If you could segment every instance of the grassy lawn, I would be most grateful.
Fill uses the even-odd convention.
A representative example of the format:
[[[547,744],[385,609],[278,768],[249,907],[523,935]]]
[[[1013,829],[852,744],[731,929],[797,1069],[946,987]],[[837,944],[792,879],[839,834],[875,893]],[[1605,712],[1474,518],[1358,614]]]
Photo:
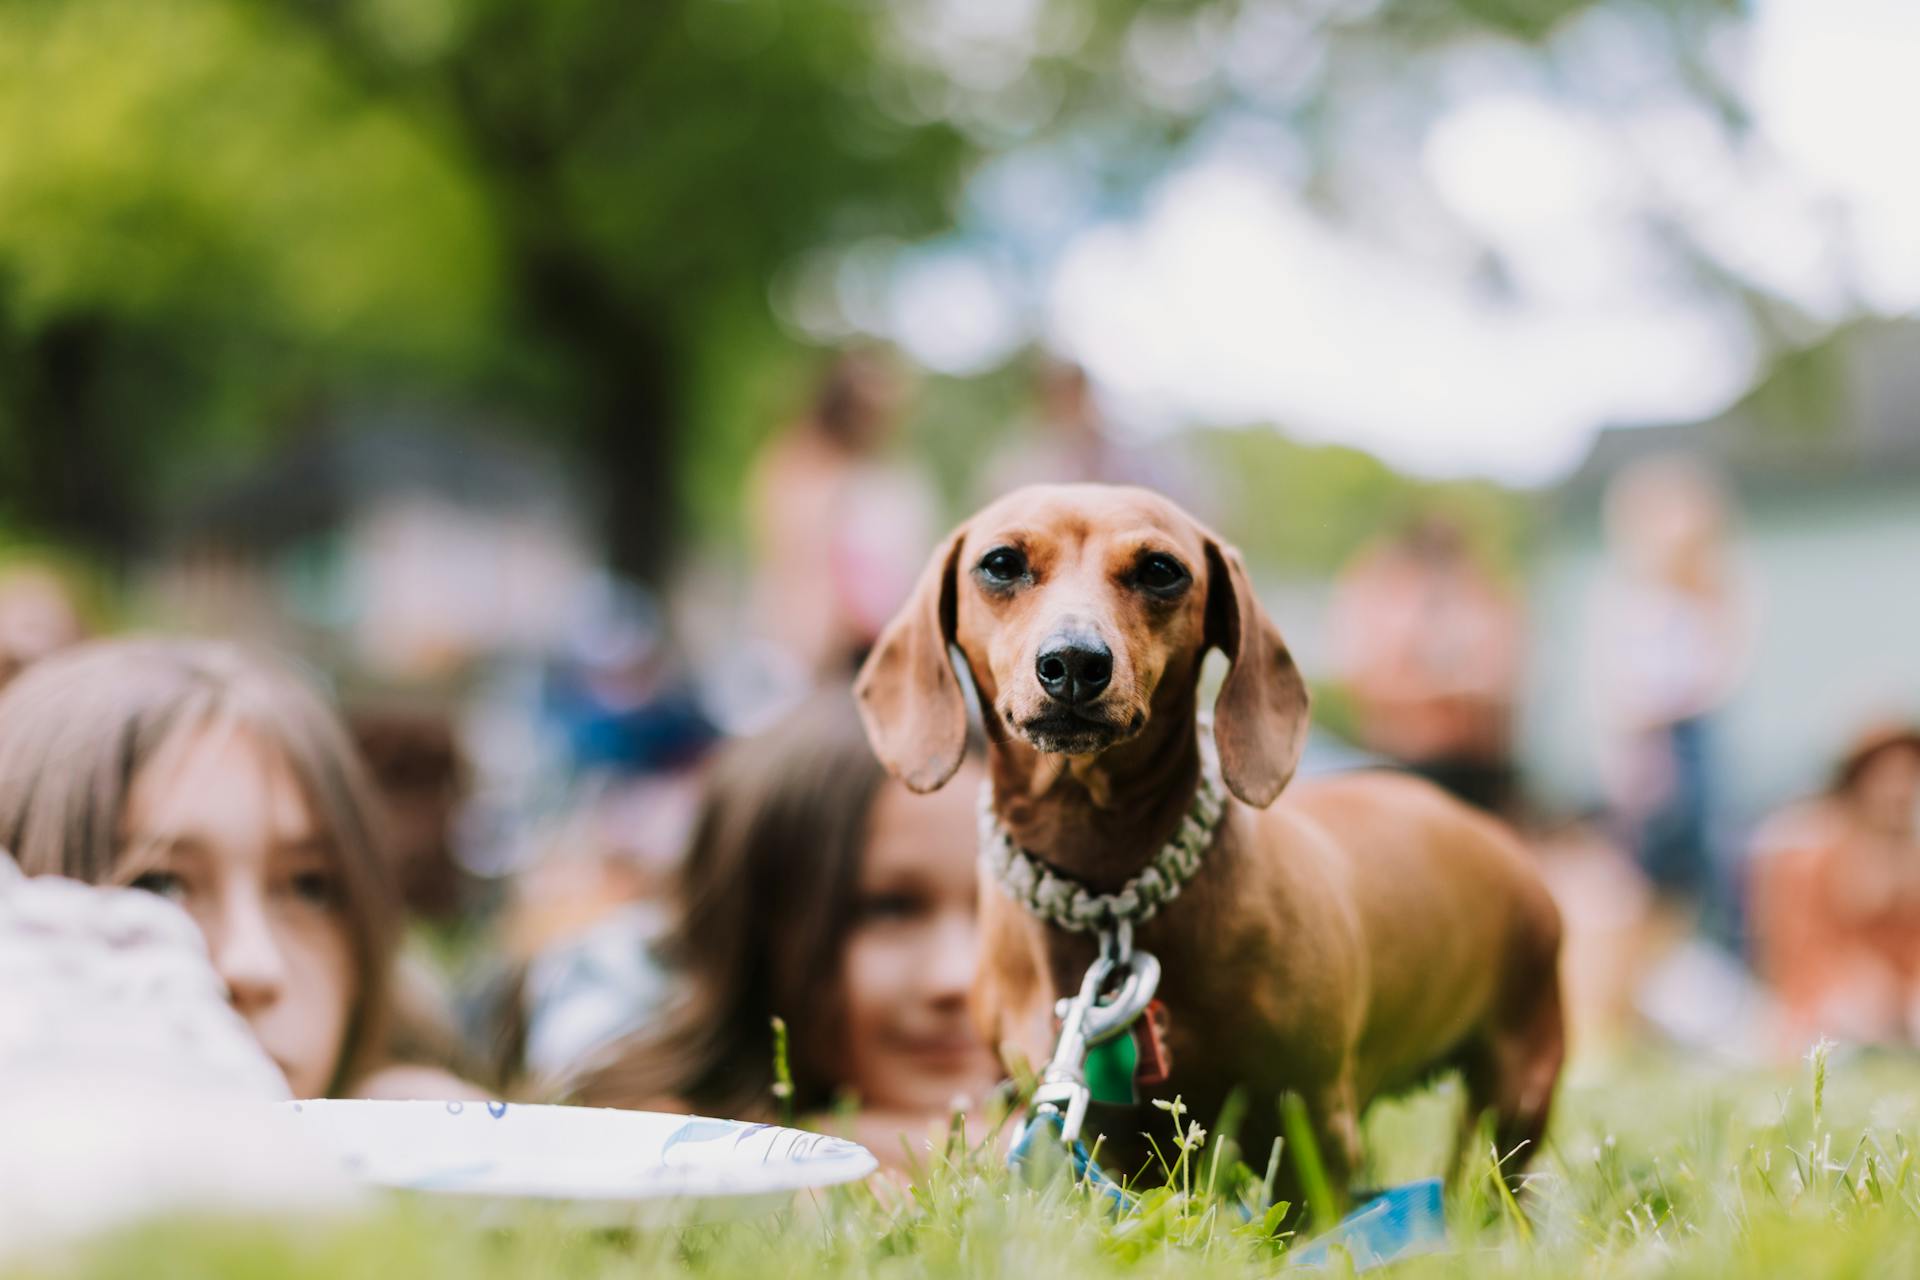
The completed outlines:
[[[1394,1276],[1920,1276],[1920,1064],[1876,1057],[1776,1074],[1731,1075],[1686,1061],[1648,1059],[1577,1072],[1567,1081],[1549,1145],[1515,1214],[1485,1177],[1453,1199],[1453,1251],[1400,1265]],[[444,1205],[399,1202],[361,1221],[282,1225],[166,1224],[141,1228],[24,1270],[0,1267],[4,1277],[236,1277],[390,1277],[423,1280],[535,1277],[693,1276],[743,1280],[807,1277],[1002,1276],[1009,1277],[1246,1277],[1272,1275],[1284,1267],[1286,1243],[1245,1224],[1215,1196],[1156,1195],[1145,1214],[1116,1224],[1070,1187],[1016,1188],[992,1159],[962,1154],[933,1168],[912,1193],[880,1199],[863,1188],[760,1219],[626,1233],[583,1230],[548,1212],[485,1225]],[[1384,1183],[1438,1172],[1451,1124],[1450,1087],[1376,1109],[1369,1122],[1375,1180]],[[1196,1184],[1205,1181],[1208,1150],[1196,1154]]]

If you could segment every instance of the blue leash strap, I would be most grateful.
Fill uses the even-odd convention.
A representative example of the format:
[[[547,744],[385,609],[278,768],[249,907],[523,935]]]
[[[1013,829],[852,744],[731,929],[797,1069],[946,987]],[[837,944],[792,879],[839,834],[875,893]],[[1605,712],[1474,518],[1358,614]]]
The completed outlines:
[[[1387,1189],[1348,1214],[1342,1221],[1301,1249],[1289,1253],[1290,1268],[1323,1268],[1332,1263],[1334,1247],[1344,1250],[1356,1272],[1443,1250],[1448,1245],[1440,1178],[1426,1178]]]
[[[1017,1172],[1023,1173],[1036,1167],[1041,1146],[1063,1154],[1076,1182],[1086,1186],[1121,1215],[1133,1213],[1139,1207],[1136,1198],[1100,1169],[1085,1145],[1076,1139],[1070,1143],[1063,1142],[1064,1122],[1059,1110],[1044,1106],[1028,1119],[1019,1132],[1008,1156],[1009,1167]]]

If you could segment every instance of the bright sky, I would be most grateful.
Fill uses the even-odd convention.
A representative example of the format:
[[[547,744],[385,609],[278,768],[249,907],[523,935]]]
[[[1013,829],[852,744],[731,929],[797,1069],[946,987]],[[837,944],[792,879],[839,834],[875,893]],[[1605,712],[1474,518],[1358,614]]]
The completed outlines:
[[[1760,0],[1744,44],[1734,52],[1759,129],[1755,147],[1731,156],[1684,97],[1653,90],[1624,109],[1570,102],[1496,75],[1462,93],[1429,125],[1417,162],[1442,211],[1503,253],[1504,288],[1491,290],[1472,255],[1334,224],[1229,143],[1206,148],[1160,182],[1136,217],[1087,227],[1066,238],[1042,289],[1045,329],[1057,345],[1084,360],[1123,416],[1140,424],[1272,421],[1303,437],[1356,444],[1421,473],[1486,473],[1516,483],[1546,482],[1576,464],[1601,425],[1711,415],[1743,391],[1755,372],[1755,352],[1741,319],[1684,282],[1630,216],[1650,203],[1676,212],[1713,257],[1782,291],[1823,322],[1920,309],[1920,154],[1911,130],[1920,112],[1920,3],[1915,0]],[[935,367],[965,368],[1013,339],[1018,325],[995,294],[993,270],[961,253],[933,254],[909,267],[895,290],[888,328]]]

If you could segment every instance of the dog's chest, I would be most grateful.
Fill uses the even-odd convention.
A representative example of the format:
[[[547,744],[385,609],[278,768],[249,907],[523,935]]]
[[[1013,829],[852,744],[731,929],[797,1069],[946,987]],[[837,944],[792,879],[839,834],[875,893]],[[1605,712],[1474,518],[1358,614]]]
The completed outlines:
[[[1165,1152],[1174,1129],[1170,1115],[1152,1102],[1181,1099],[1187,1120],[1213,1129],[1230,1094],[1241,1089],[1249,1103],[1240,1134],[1264,1150],[1277,1124],[1276,1098],[1287,1090],[1318,1097],[1337,1074],[1340,1052],[1323,1032],[1330,1020],[1306,998],[1290,998],[1288,984],[1274,981],[1269,958],[1253,938],[1240,939],[1223,919],[1216,928],[1187,931],[1143,929],[1139,946],[1156,954],[1162,970],[1157,997],[1164,1005],[1168,1073],[1162,1082],[1136,1086],[1136,1106],[1096,1105],[1089,1117],[1088,1133],[1102,1135],[1114,1168],[1134,1170],[1151,1158],[1147,1135]],[[1075,990],[1095,956],[1093,944],[1083,937],[1046,932],[1052,992]],[[1049,1010],[1032,1022],[1029,1056],[1037,1066],[1049,1058],[1058,1024]]]

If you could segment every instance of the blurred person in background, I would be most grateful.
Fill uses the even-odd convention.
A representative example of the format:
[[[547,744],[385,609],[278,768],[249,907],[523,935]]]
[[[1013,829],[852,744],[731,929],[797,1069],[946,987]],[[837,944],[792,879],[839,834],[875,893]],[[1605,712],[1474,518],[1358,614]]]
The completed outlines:
[[[1081,365],[1052,355],[1041,355],[1033,383],[1034,407],[1031,415],[995,453],[984,470],[986,501],[1031,483],[1135,483],[1139,480],[1122,480],[1120,460],[1106,429],[1090,377]]]
[[[0,841],[28,875],[57,875],[95,885],[131,886],[174,900],[194,919],[226,996],[284,1075],[294,1096],[478,1098],[478,1090],[442,1070],[392,1061],[392,984],[399,904],[370,781],[341,723],[319,694],[289,671],[223,643],[134,637],[94,642],[39,661],[0,695]]]
[[[1522,622],[1514,598],[1473,553],[1463,529],[1446,516],[1428,512],[1382,544],[1362,552],[1338,576],[1331,608],[1332,649],[1355,709],[1360,743],[1416,771],[1469,803],[1494,811],[1506,809],[1511,791],[1513,719],[1522,662]]]
[[[437,919],[450,918],[461,905],[464,876],[452,851],[454,821],[467,786],[467,767],[449,714],[426,708],[412,708],[388,699],[381,703],[359,702],[346,715],[347,727],[387,813],[388,846],[402,902],[414,915]]]
[[[582,781],[563,806],[529,836],[537,853],[506,882],[506,900],[493,928],[485,962],[462,1002],[471,1041],[484,1046],[494,1074],[542,1095],[571,1074],[586,1056],[648,1023],[670,995],[670,977],[653,952],[672,922],[671,889],[697,816],[702,771],[691,768],[609,787],[604,779]]]
[[[803,684],[847,677],[907,593],[920,567],[919,554],[934,541],[938,512],[933,488],[919,471],[888,456],[897,432],[905,390],[901,372],[876,350],[855,350],[835,355],[825,368],[808,412],[779,432],[762,448],[749,476],[747,513],[754,557],[754,596],[763,629],[795,667]]]
[[[1702,465],[1683,456],[1644,460],[1621,473],[1608,488],[1604,505],[1610,564],[1596,595],[1589,636],[1594,672],[1593,692],[1601,712],[1603,769],[1616,833],[1661,897],[1687,914],[1716,888],[1713,831],[1715,788],[1712,721],[1738,685],[1749,643],[1749,611],[1730,548],[1731,504],[1719,480]]]
[[[1757,968],[1781,1002],[1782,1048],[1798,1054],[1821,1034],[1854,1044],[1920,1044],[1920,725],[1881,726],[1863,734],[1842,760],[1826,793],[1774,815],[1756,834],[1751,865],[1751,925]]]
[[[1029,484],[1107,483],[1150,487],[1208,514],[1208,496],[1191,483],[1174,450],[1164,443],[1151,451],[1123,446],[1110,431],[1091,378],[1081,364],[1050,354],[1041,354],[1033,382],[1034,405],[1031,416],[1017,426],[995,451],[981,471],[982,503]]]
[[[536,721],[553,732],[560,768],[550,787],[524,794],[511,817],[520,827],[484,972],[466,1000],[471,1038],[484,1045],[500,1076],[537,1084],[560,1078],[609,1037],[638,1028],[664,996],[665,978],[649,954],[669,918],[665,903],[692,830],[704,761],[720,737],[659,609],[631,583],[604,590],[570,630],[569,646],[540,665]]]
[[[805,1123],[843,1128],[890,1164],[900,1159],[901,1138],[923,1139],[944,1129],[956,1105],[973,1111],[1001,1073],[968,1016],[968,995],[976,964],[975,798],[982,770],[970,761],[957,785],[920,797],[886,775],[872,754],[846,689],[819,692],[774,729],[726,748],[715,761],[680,886],[677,920],[660,950],[678,992],[648,1027],[597,1055],[579,1075],[576,1099],[587,1104],[668,1109],[772,1120],[788,1109]],[[778,1016],[790,1031],[791,1098],[778,1098],[770,1019]],[[845,1102],[859,1109],[843,1120],[828,1113]]]
[[[20,560],[0,568],[0,686],[4,686],[31,663],[80,641],[86,632],[78,603],[67,580],[52,567],[34,560]]]
[[[564,739],[569,769],[576,774],[630,778],[669,773],[697,762],[720,736],[699,698],[694,677],[653,594],[638,585],[608,577],[583,594],[563,650],[550,656],[542,669],[539,712],[543,720],[556,726]]]

